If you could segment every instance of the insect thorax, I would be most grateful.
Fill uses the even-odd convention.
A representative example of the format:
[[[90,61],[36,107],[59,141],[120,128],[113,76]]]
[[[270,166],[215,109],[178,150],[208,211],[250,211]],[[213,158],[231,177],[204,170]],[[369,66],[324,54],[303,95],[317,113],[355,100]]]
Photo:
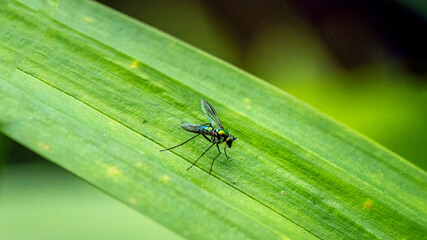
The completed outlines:
[[[209,135],[213,137],[213,140],[218,143],[222,143],[223,142],[228,138],[229,134],[225,129],[208,127],[209,126],[202,126],[200,130],[200,133],[207,135]]]

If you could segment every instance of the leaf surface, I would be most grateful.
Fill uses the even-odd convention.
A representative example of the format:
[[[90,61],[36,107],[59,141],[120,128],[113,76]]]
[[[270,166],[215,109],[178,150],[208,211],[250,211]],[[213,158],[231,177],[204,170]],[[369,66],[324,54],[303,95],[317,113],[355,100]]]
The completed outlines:
[[[234,67],[152,28],[94,2],[73,0],[40,2],[27,0],[18,1],[10,0],[0,8],[0,73],[0,128],[4,133],[111,195],[183,236],[193,239],[422,239],[427,233],[426,185],[427,179],[426,173],[379,145],[331,119],[284,92]],[[229,159],[222,155],[216,160],[211,176],[209,172],[211,160],[217,153],[215,148],[208,153],[189,171],[185,171],[210,144],[201,137],[170,152],[158,152],[162,149],[179,144],[193,135],[180,129],[181,122],[203,123],[207,122],[200,107],[200,99],[204,99],[214,106],[225,128],[238,138],[228,151]]]

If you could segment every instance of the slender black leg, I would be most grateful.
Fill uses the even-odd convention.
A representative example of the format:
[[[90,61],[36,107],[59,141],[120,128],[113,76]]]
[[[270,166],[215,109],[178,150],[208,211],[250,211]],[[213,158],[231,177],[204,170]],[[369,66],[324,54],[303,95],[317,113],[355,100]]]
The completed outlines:
[[[205,140],[206,138],[209,142],[213,143],[212,142],[208,137],[206,137],[207,136],[203,134],[202,133],[203,137],[205,137]]]
[[[229,158],[226,152],[226,149],[227,145],[225,145],[224,149],[225,155],[227,158],[228,159]]]
[[[219,152],[215,158],[213,159],[210,169],[210,173],[211,175],[212,168],[216,159],[221,153],[219,148],[218,143],[216,145]]]
[[[173,147],[162,150],[159,151],[165,151],[170,150],[183,145],[193,139],[200,135],[200,133],[196,135],[184,142],[180,144]]]
[[[212,146],[211,144],[207,150],[204,151],[206,152],[203,152],[203,154],[190,166],[187,170],[191,169],[203,155],[215,144],[213,142]]]

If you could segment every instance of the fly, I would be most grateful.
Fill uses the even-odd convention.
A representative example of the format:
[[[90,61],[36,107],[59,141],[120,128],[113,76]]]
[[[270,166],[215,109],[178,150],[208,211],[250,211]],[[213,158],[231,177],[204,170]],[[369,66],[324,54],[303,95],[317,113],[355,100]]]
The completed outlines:
[[[203,111],[209,122],[205,124],[200,124],[182,123],[181,127],[188,132],[196,133],[198,134],[182,143],[176,146],[162,150],[160,151],[167,151],[183,145],[193,139],[201,135],[212,144],[199,156],[199,157],[187,170],[191,169],[203,155],[211,149],[215,144],[219,153],[216,155],[211,164],[210,171],[210,175],[212,170],[213,165],[216,159],[221,153],[219,148],[219,144],[225,142],[226,144],[224,147],[224,152],[227,158],[229,158],[226,152],[226,147],[231,148],[233,141],[237,139],[226,130],[224,128],[213,107],[205,100],[201,100],[201,106]]]

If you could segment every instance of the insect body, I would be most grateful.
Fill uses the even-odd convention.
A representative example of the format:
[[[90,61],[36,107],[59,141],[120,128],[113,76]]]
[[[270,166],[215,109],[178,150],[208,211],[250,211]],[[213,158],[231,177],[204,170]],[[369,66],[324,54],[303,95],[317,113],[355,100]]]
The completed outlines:
[[[226,147],[231,148],[233,142],[236,138],[223,128],[222,124],[213,108],[209,103],[204,100],[201,100],[202,109],[210,123],[202,124],[198,124],[184,123],[181,126],[184,130],[198,134],[184,142],[178,145],[161,151],[165,151],[173,149],[180,146],[201,135],[212,144],[202,154],[187,170],[191,169],[204,154],[212,147],[216,145],[219,153],[213,160],[210,169],[210,174],[215,160],[221,153],[218,144],[225,142],[224,151],[227,158]]]

